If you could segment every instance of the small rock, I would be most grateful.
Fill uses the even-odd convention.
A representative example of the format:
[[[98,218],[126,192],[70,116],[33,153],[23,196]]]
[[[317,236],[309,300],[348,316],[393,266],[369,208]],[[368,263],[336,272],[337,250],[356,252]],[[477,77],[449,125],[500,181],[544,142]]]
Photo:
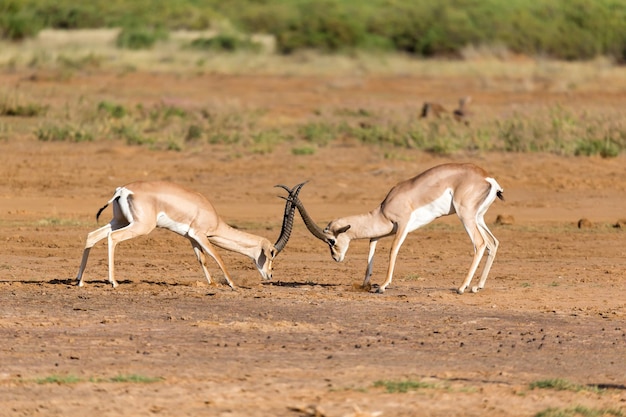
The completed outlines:
[[[589,228],[593,227],[593,223],[588,219],[587,218],[583,218],[579,220],[577,224],[579,229],[588,228]]]

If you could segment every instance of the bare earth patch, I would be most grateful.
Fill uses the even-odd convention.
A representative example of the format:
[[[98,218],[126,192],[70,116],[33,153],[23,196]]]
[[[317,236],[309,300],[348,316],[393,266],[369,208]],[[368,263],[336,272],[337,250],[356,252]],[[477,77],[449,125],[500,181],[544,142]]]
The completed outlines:
[[[405,149],[399,159],[386,159],[381,148],[339,143],[318,149],[314,155],[293,156],[288,143],[265,155],[236,152],[226,146],[202,147],[181,152],[162,152],[105,141],[78,144],[37,142],[31,135],[18,135],[0,143],[0,359],[0,414],[10,416],[134,416],[138,415],[285,416],[530,416],[549,408],[570,409],[575,406],[626,413],[626,238],[623,228],[611,227],[624,216],[626,159],[570,158],[541,154],[471,154],[443,157]],[[487,169],[505,189],[506,201],[493,203],[486,220],[502,244],[485,289],[477,294],[455,295],[471,261],[472,247],[458,220],[450,216],[411,234],[401,249],[393,282],[383,296],[360,290],[368,242],[354,242],[344,263],[333,262],[326,247],[309,235],[299,219],[287,247],[276,261],[273,282],[262,282],[250,259],[221,251],[239,289],[207,285],[187,240],[163,230],[119,245],[116,266],[119,288],[113,290],[106,282],[106,245],[93,248],[83,288],[73,286],[86,234],[96,228],[95,213],[110,197],[117,186],[139,179],[168,179],[206,194],[227,222],[273,240],[278,236],[283,208],[274,184],[294,184],[309,179],[300,196],[318,222],[375,208],[392,185],[439,163],[469,160]],[[80,94],[119,94],[157,101],[172,96],[193,100],[236,100],[245,105],[269,107],[266,123],[303,118],[327,99],[351,108],[378,98],[384,106],[416,106],[438,92],[449,92],[450,85],[425,84],[399,77],[364,79],[354,85],[333,79],[298,77],[183,77],[140,73],[124,76],[100,74],[33,84],[28,91],[54,94],[59,104]],[[469,84],[475,102],[502,112],[508,101],[559,102],[560,94],[487,94]],[[600,386],[582,390],[529,389],[532,382],[559,378],[581,386]],[[372,282],[382,283],[390,241],[380,242]],[[385,382],[421,382],[406,392],[385,389]],[[567,96],[568,104],[589,103],[589,94]],[[514,216],[514,224],[494,225],[497,215]],[[24,78],[4,74],[1,82],[19,84]],[[592,97],[599,103],[613,102],[616,95]],[[591,227],[578,229],[580,218],[590,219]]]

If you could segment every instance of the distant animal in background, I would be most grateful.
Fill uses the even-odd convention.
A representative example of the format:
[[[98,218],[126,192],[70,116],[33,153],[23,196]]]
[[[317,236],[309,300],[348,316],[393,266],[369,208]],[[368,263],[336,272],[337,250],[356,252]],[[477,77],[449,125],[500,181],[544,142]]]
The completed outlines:
[[[467,106],[471,101],[471,96],[467,96],[460,99],[459,102],[459,107],[453,111],[453,116],[456,121],[463,122],[467,125],[469,124],[469,120],[467,119],[468,115]]]
[[[441,104],[432,102],[424,102],[422,109],[421,117],[426,118],[432,115],[435,117],[440,118],[445,115],[449,113]]]
[[[433,117],[440,118],[450,115],[450,112],[441,104],[434,102],[425,102],[422,107],[421,118]],[[467,125],[469,125],[467,106],[471,101],[471,96],[467,96],[460,99],[458,108],[451,113],[455,121],[462,122]]]

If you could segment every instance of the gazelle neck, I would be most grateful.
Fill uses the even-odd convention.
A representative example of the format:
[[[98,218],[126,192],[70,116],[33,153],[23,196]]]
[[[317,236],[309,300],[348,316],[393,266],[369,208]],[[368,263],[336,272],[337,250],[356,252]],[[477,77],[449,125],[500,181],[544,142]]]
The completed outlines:
[[[226,224],[222,224],[215,235],[211,236],[207,236],[211,243],[221,248],[247,256],[252,259],[256,260],[262,247],[262,241],[266,239],[237,229]]]
[[[350,239],[358,239],[380,237],[388,235],[393,232],[394,224],[382,215],[380,208],[376,208],[370,212],[365,214],[349,216],[341,219],[341,224],[352,226],[345,232]]]

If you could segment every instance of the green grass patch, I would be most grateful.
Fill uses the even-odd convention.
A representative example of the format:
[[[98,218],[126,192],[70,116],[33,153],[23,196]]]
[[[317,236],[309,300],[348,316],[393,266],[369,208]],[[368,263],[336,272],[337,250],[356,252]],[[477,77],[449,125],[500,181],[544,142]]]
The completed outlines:
[[[411,380],[396,381],[388,380],[379,380],[374,382],[373,386],[377,388],[384,388],[387,393],[406,393],[412,391],[423,389],[431,389],[440,388],[437,384],[426,382]]]
[[[314,155],[316,151],[317,150],[313,147],[309,146],[301,146],[303,147],[298,147],[292,148],[291,153],[294,155]]]
[[[61,385],[78,383],[82,381],[81,378],[73,375],[67,375],[63,376],[59,375],[52,375],[47,377],[37,379],[34,381],[38,384],[57,384]]]
[[[259,43],[253,41],[248,37],[232,34],[219,34],[212,37],[202,37],[192,40],[188,47],[191,49],[214,52],[235,52],[240,51],[257,52],[261,51],[262,47]]]
[[[111,118],[120,119],[124,117],[128,114],[128,110],[124,106],[106,101],[100,101],[97,106],[98,111],[102,113]]]
[[[577,392],[584,391],[597,392],[601,392],[602,390],[596,386],[582,385],[573,383],[564,379],[557,378],[553,379],[549,379],[537,381],[530,384],[529,387],[531,389],[548,389],[560,391],[570,391]]]
[[[130,374],[128,375],[119,375],[106,379],[100,381],[103,382],[128,383],[142,383],[142,384],[159,382],[164,379],[160,377],[150,377],[142,375],[136,374]]]
[[[337,138],[340,134],[340,129],[331,122],[321,121],[317,122],[312,122],[301,125],[298,129],[299,136],[306,141],[319,146],[326,146]]]
[[[55,125],[50,125],[48,126],[40,127],[35,132],[37,139],[44,142],[57,142],[61,141],[78,142],[90,142],[94,140],[93,134],[83,129],[78,129],[68,125],[59,126]]]
[[[619,155],[621,148],[619,144],[609,139],[601,140],[596,140],[592,139],[590,140],[583,140],[578,143],[574,151],[574,155],[578,156],[582,155],[587,156],[598,155],[604,158],[615,157]]]
[[[46,218],[38,220],[34,223],[38,226],[84,226],[86,223],[82,221],[73,219],[67,219],[52,217]],[[90,225],[93,223],[87,223]]]
[[[136,374],[122,374],[113,377],[105,378],[92,378],[86,379],[73,375],[53,375],[41,378],[35,379],[36,384],[57,384],[61,385],[74,384],[83,382],[100,383],[137,383],[139,384],[154,383],[164,380],[162,377],[152,377]]]
[[[536,414],[535,417],[607,417],[611,416],[616,417],[623,417],[624,414],[621,410],[609,408],[591,408],[583,406],[577,406],[570,408],[549,408]]]
[[[34,117],[41,116],[45,115],[48,110],[48,106],[41,105],[36,103],[20,104],[14,103],[12,104],[5,101],[5,102],[0,103],[0,116],[25,117]]]
[[[146,27],[127,27],[121,30],[116,40],[116,45],[120,48],[135,50],[147,49],[151,49],[157,41],[162,41],[167,40],[169,36],[169,32],[165,29],[161,27],[156,28]]]
[[[80,142],[102,139],[117,139],[136,146],[145,146],[155,149],[182,150],[182,144],[193,142],[195,146],[207,144],[241,145],[244,152],[263,154],[272,153],[277,146],[295,139],[306,144],[291,150],[296,155],[312,154],[318,149],[338,143],[358,143],[380,147],[387,160],[411,160],[404,154],[404,149],[415,149],[444,156],[467,152],[489,152],[552,153],[557,155],[615,157],[626,150],[626,124],[619,113],[588,113],[584,119],[576,116],[572,110],[558,106],[550,108],[534,108],[526,114],[515,114],[504,117],[479,120],[468,125],[445,119],[417,119],[411,110],[403,112],[380,111],[375,114],[361,108],[324,109],[315,113],[314,118],[269,128],[263,121],[264,109],[250,109],[216,105],[210,108],[198,108],[159,104],[148,107],[141,104],[133,106],[105,100],[85,104],[81,101],[50,108],[30,104],[18,106],[6,99],[4,107],[0,98],[0,115],[29,115],[45,117],[34,133],[38,140]]]
[[[425,279],[418,274],[412,273],[413,274],[408,274],[402,278],[405,280],[408,281],[422,281]]]

